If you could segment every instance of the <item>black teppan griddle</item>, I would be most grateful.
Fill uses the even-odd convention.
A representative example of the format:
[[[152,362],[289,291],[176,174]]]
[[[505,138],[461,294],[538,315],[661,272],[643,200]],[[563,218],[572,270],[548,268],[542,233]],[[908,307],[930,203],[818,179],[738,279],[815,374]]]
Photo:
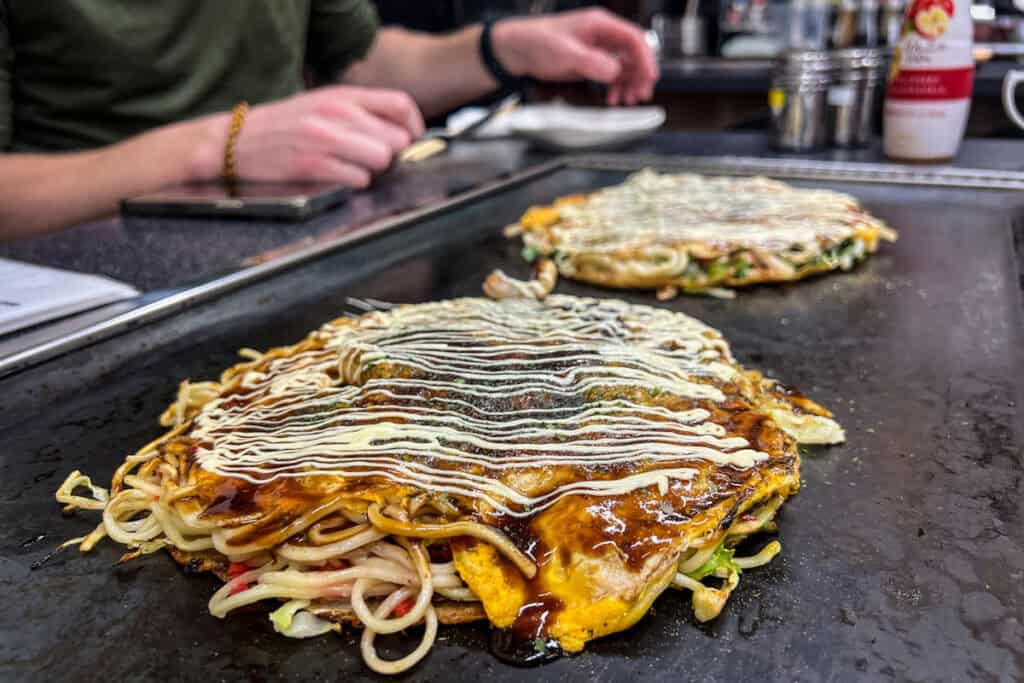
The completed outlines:
[[[801,182],[851,192],[900,231],[901,238],[851,273],[827,276],[794,285],[754,288],[729,301],[684,297],[662,304],[650,294],[621,294],[560,280],[558,292],[592,296],[615,296],[689,313],[724,331],[740,361],[793,384],[835,411],[850,439],[844,447],[804,449],[802,491],[785,505],[779,521],[783,553],[767,567],[747,572],[718,621],[697,625],[684,592],[668,591],[634,629],[589,644],[585,652],[535,669],[513,668],[490,655],[486,625],[443,627],[432,654],[400,680],[477,681],[1012,680],[1024,675],[1024,573],[1020,396],[1022,373],[1021,243],[1024,194],[881,182],[816,181],[804,174]],[[346,296],[410,303],[478,293],[481,280],[496,266],[524,276],[518,243],[501,238],[500,229],[530,204],[622,180],[624,171],[569,165],[548,175],[422,220],[417,224],[309,262],[173,315],[19,372],[0,382],[0,680],[351,680],[376,677],[362,666],[355,631],[300,642],[278,637],[262,611],[240,612],[219,621],[205,607],[218,582],[210,576],[189,576],[162,552],[116,567],[122,549],[107,540],[88,556],[65,550],[37,570],[29,569],[62,540],[91,530],[98,516],[85,512],[63,519],[52,494],[68,471],[80,468],[105,484],[123,457],[162,432],[155,421],[183,378],[215,377],[243,346],[262,348],[296,341],[322,322],[347,311]],[[643,162],[621,158],[606,166],[633,167]],[[399,635],[383,645],[409,644]]]

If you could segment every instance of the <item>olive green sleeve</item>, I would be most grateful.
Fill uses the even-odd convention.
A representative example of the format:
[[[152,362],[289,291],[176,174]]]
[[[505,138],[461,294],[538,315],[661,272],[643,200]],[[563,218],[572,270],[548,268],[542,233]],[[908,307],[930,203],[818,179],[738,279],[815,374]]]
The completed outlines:
[[[378,23],[376,9],[369,0],[312,0],[308,32],[307,62],[320,80],[335,80],[353,63],[363,58],[372,46]]]
[[[13,56],[10,44],[10,35],[8,25],[8,10],[6,0],[0,0],[0,152],[9,150],[11,146],[13,133],[12,127],[13,113],[13,103],[11,97],[11,72],[13,64]]]

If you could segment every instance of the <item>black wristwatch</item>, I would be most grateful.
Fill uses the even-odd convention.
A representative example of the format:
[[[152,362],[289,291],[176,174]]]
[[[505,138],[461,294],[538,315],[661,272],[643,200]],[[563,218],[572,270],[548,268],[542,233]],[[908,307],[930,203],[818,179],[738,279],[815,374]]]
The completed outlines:
[[[480,35],[479,48],[481,61],[485,68],[498,83],[501,89],[509,92],[523,91],[533,80],[528,77],[514,76],[507,71],[495,54],[492,39],[492,32],[495,21],[484,21],[482,27],[482,31]]]

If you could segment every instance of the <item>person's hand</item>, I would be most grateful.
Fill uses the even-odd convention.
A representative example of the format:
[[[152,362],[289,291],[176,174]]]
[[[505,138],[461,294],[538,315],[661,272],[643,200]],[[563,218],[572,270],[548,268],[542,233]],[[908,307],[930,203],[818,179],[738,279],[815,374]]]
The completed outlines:
[[[424,132],[423,118],[415,102],[401,91],[345,86],[331,86],[297,95],[281,101],[255,107],[247,115],[235,148],[237,177],[254,180],[321,180],[334,181],[358,188],[367,187],[373,175],[387,169],[400,151]]]
[[[631,105],[650,98],[659,73],[655,57],[640,28],[602,9],[595,8],[567,12],[548,16],[502,20],[494,25],[492,37],[496,57],[508,72],[517,76],[530,76],[541,80],[560,81],[587,79],[608,84],[607,102],[612,105],[621,104]]]

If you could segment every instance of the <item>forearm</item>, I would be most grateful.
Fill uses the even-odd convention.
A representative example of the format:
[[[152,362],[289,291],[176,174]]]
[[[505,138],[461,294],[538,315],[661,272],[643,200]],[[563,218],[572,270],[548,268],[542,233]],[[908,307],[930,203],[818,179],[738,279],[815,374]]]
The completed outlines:
[[[172,184],[216,176],[218,165],[218,144],[223,145],[222,130],[226,135],[227,121],[223,114],[158,129],[102,149],[62,154],[0,154],[0,240],[27,236],[90,220],[113,212],[121,199],[154,190]]]
[[[342,79],[349,84],[400,89],[409,93],[427,116],[439,114],[494,90],[498,84],[484,67],[479,56],[479,42],[482,26],[475,25],[444,36],[434,36],[417,33],[398,28],[388,28],[381,30],[367,58],[350,68]]]

